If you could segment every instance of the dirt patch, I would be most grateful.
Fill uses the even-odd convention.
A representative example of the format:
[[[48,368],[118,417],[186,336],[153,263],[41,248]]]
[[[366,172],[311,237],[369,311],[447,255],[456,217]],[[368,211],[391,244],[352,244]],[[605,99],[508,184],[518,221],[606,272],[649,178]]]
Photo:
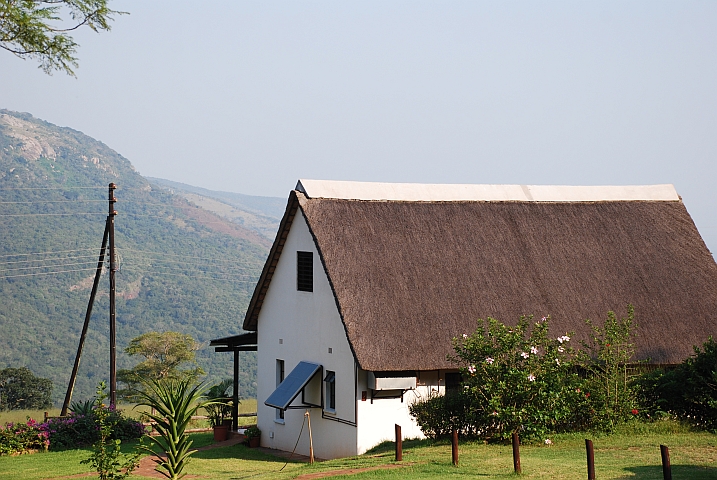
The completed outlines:
[[[341,475],[349,475],[356,474],[368,471],[377,470],[397,468],[403,467],[411,465],[411,463],[406,463],[404,464],[391,464],[378,466],[374,467],[356,468],[333,470],[308,474],[304,474],[294,478],[297,480],[309,480],[329,477]]]

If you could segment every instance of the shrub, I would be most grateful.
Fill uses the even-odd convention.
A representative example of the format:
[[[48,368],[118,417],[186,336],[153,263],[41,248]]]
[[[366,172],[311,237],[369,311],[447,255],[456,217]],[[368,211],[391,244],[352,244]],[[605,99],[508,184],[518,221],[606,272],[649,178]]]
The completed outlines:
[[[145,385],[145,389],[137,393],[141,400],[138,404],[150,407],[157,412],[145,414],[154,421],[158,436],[147,437],[154,449],[145,445],[143,449],[155,456],[154,460],[157,465],[156,470],[165,469],[161,473],[171,480],[176,480],[184,476],[183,470],[194,451],[189,451],[193,442],[185,431],[192,417],[198,409],[215,404],[213,400],[201,400],[204,393],[203,387],[199,385],[192,387],[190,379],[178,380],[149,381]]]
[[[90,446],[99,440],[98,419],[96,409],[89,415],[78,415],[70,412],[70,416],[50,419],[44,426],[49,435],[50,443],[50,450],[58,450]],[[112,424],[111,437],[114,440],[129,441],[141,438],[145,431],[143,424],[125,416],[118,410],[108,406],[108,416],[107,421]]]
[[[635,333],[634,308],[628,304],[626,317],[619,320],[614,312],[609,311],[603,327],[594,326],[590,320],[586,321],[592,330],[591,341],[583,344],[585,350],[582,355],[581,362],[586,373],[583,389],[586,393],[590,410],[591,426],[601,430],[611,430],[617,425],[635,416],[634,412],[638,412],[636,396],[631,383],[637,377],[630,366],[635,350],[634,341]]]
[[[460,369],[464,380],[464,393],[470,403],[472,429],[481,437],[498,440],[506,440],[516,431],[525,439],[544,437],[547,432],[567,429],[575,416],[574,408],[581,398],[579,377],[572,371],[575,353],[569,345],[570,336],[566,334],[556,338],[548,338],[549,319],[545,317],[528,328],[532,317],[522,317],[517,325],[510,327],[493,318],[481,323],[473,334],[454,339],[455,361],[462,365]],[[457,407],[466,408],[461,402],[456,402]]]
[[[470,399],[463,391],[443,395],[433,393],[425,398],[419,398],[409,406],[409,411],[425,435],[432,438],[447,436],[455,429],[463,436],[476,436]]]
[[[47,450],[49,445],[48,432],[44,430],[42,425],[36,422],[28,417],[27,422],[23,423],[7,423],[4,427],[0,427],[0,455],[24,453],[35,450]]]
[[[93,446],[93,452],[91,456],[79,463],[90,464],[97,472],[100,480],[122,480],[128,477],[134,469],[138,467],[140,454],[136,452],[128,455],[121,454],[121,440],[110,438],[115,426],[114,422],[118,417],[112,406],[105,405],[104,401],[107,397],[104,391],[106,387],[105,382],[99,382],[95,404],[94,415],[97,427],[98,437]]]
[[[652,418],[671,415],[696,427],[717,431],[717,344],[711,336],[703,345],[702,349],[694,347],[695,354],[686,360],[676,368],[671,370],[662,369],[647,373],[636,380],[635,385],[638,395],[641,410]]]

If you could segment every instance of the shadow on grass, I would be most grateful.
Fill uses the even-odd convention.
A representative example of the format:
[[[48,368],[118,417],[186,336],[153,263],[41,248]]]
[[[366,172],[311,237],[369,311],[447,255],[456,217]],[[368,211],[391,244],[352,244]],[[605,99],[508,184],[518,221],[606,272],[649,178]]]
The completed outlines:
[[[421,447],[428,447],[440,445],[450,445],[450,440],[446,439],[407,439],[402,441],[403,450]],[[392,441],[384,441],[365,452],[362,456],[375,456],[385,454],[394,454],[395,450],[395,443]]]
[[[673,478],[679,479],[702,480],[714,480],[717,476],[717,467],[682,465],[672,465],[672,472]],[[637,467],[629,467],[624,469],[635,474],[622,477],[619,479],[642,480],[650,480],[663,478],[662,466],[641,466]]]
[[[221,447],[198,451],[192,455],[193,458],[204,459],[229,459],[229,458],[245,460],[270,462],[281,463],[286,463],[287,459],[269,454],[257,449],[249,448],[243,444],[230,445],[232,446]],[[301,461],[292,459],[288,463],[302,463]]]

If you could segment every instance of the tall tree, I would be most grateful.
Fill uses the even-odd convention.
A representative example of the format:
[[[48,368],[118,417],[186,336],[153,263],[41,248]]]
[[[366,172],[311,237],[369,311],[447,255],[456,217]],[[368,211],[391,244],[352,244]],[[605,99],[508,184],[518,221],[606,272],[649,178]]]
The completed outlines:
[[[51,397],[53,386],[51,379],[37,377],[26,367],[19,368],[6,368],[0,371],[0,410],[33,409],[38,409],[47,408],[52,406]]]
[[[129,356],[139,356],[145,358],[133,368],[128,370],[119,370],[117,379],[128,387],[118,392],[123,398],[131,398],[136,390],[141,389],[145,382],[159,380],[173,380],[194,382],[205,372],[196,364],[195,355],[200,346],[190,335],[169,331],[164,332],[149,332],[141,335],[131,340],[125,351]],[[190,368],[181,368],[188,365]]]
[[[56,70],[75,76],[73,69],[78,67],[76,53],[78,45],[68,33],[86,25],[95,32],[102,30],[109,31],[113,15],[126,13],[111,10],[107,5],[109,0],[0,0],[0,47],[22,58],[33,58],[39,60],[41,69],[49,74]]]

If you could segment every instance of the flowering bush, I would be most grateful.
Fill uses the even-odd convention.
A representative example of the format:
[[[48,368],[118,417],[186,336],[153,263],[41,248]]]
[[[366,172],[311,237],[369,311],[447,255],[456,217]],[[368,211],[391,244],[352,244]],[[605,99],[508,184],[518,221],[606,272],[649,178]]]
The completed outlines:
[[[4,427],[0,426],[0,455],[15,454],[24,453],[36,450],[47,450],[49,446],[49,434],[44,428],[44,424],[39,424],[28,417],[27,422],[23,423],[6,423]]]
[[[547,432],[567,429],[575,419],[575,408],[582,403],[584,398],[579,389],[580,380],[576,374],[571,372],[575,356],[568,334],[553,338],[548,335],[549,318],[545,317],[531,325],[532,317],[522,317],[517,325],[510,327],[492,318],[480,323],[475,333],[454,340],[454,349],[457,355],[452,359],[462,365],[461,370],[464,380],[464,392],[470,399],[473,424],[481,437],[499,440],[507,440],[513,432],[518,432],[522,438],[542,438]]]
[[[100,433],[98,427],[97,411],[93,410],[92,414],[86,415],[70,413],[69,417],[54,418],[49,420],[46,425],[50,440],[50,450],[58,450],[88,446],[94,444],[99,439]],[[113,425],[111,436],[112,440],[135,440],[141,438],[145,431],[143,424],[132,419],[126,418],[120,411],[111,406],[107,408],[107,422]]]
[[[46,423],[39,423],[29,418],[25,423],[9,423],[4,426],[0,426],[0,455],[5,454],[21,453],[36,450],[59,450],[89,446],[96,442],[100,436],[98,425],[97,411],[93,411],[90,415],[79,415],[71,413],[69,416],[49,419]],[[113,425],[111,433],[111,440],[137,440],[146,432],[143,424],[134,420],[124,417],[121,412],[111,408],[107,408],[107,422]]]

